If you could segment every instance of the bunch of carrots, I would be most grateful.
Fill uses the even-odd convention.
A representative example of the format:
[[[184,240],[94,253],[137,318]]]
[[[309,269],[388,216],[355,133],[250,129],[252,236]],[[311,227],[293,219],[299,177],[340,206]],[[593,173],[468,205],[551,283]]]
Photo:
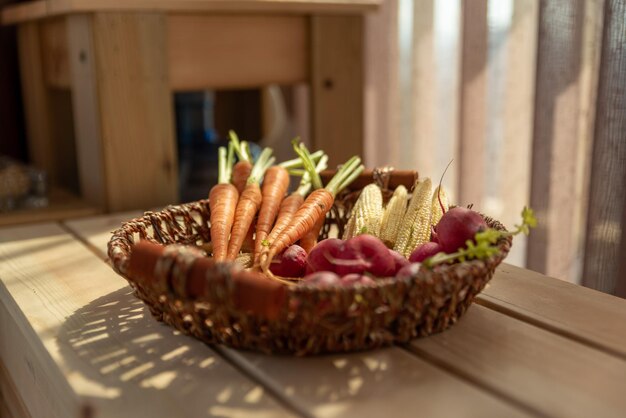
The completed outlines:
[[[231,131],[229,145],[218,149],[218,182],[209,193],[210,216],[213,257],[216,261],[234,261],[243,249],[253,251],[253,268],[261,270],[269,277],[278,279],[268,270],[272,259],[297,241],[308,251],[315,245],[327,213],[332,206],[336,195],[358,177],[364,168],[359,158],[355,156],[344,163],[330,182],[324,187],[319,174],[327,165],[328,158],[321,150],[311,154],[303,144],[293,141],[293,146],[298,158],[277,164],[270,148],[265,148],[255,161],[252,156],[248,144]],[[291,174],[303,176],[296,191],[287,195]]]

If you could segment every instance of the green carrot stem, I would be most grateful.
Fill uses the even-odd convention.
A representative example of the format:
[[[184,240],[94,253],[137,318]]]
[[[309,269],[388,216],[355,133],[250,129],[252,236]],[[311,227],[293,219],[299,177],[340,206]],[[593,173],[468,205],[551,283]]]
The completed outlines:
[[[278,164],[278,165],[287,169],[297,168],[301,168],[303,166],[302,161],[299,157],[294,159],[285,161]],[[325,154],[322,150],[318,150],[311,154],[310,153],[311,158],[315,163],[319,162],[320,158]]]
[[[243,149],[242,144],[239,139],[236,133],[232,130],[230,130],[229,133],[230,140],[234,147],[235,152],[237,156],[240,161],[245,161],[252,162],[248,155],[247,154],[245,149]]]
[[[268,167],[268,161],[270,161],[272,157],[271,156],[273,151],[269,148],[265,148],[261,153],[258,159],[255,163],[252,169],[249,177],[246,184],[259,183],[262,178],[264,173]]]
[[[294,192],[300,194],[304,199],[308,195],[312,187],[310,179],[310,175],[307,170],[303,175],[300,183],[298,188]],[[315,168],[315,172],[319,173],[327,168],[328,156],[324,154],[320,159],[318,163]]]
[[[350,175],[350,176],[345,179],[340,185],[337,190],[337,193],[341,192],[344,189],[352,183],[364,170],[364,165],[360,164]]]
[[[227,156],[227,152],[225,147],[222,146],[218,148],[218,184],[230,183],[230,171]]]
[[[354,156],[344,163],[335,175],[328,183],[325,188],[335,196],[343,183],[350,178],[354,171],[360,169],[361,158]]]
[[[307,173],[307,171],[303,169],[288,169],[289,174],[295,176],[300,176],[300,177]]]
[[[323,186],[321,179],[319,175],[316,171],[315,165],[309,155],[311,155],[305,145],[301,143],[299,145],[295,139],[292,143],[294,150],[300,158],[305,169],[309,174],[310,180],[312,185],[314,189],[322,188]]]
[[[242,151],[247,159],[248,161],[253,162],[253,158],[251,150],[248,142],[246,141],[242,141],[241,144]]]

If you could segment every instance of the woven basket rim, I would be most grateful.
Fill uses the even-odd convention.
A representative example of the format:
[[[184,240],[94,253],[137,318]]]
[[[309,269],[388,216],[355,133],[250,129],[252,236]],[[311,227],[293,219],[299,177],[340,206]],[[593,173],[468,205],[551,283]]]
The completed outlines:
[[[301,282],[287,287],[288,292],[299,293],[321,292],[325,293],[361,291],[368,288],[387,287],[393,287],[403,280],[407,285],[412,281],[422,279],[432,273],[441,273],[436,276],[449,277],[448,272],[461,268],[474,267],[480,269],[484,269],[490,265],[497,265],[504,259],[510,250],[511,240],[504,238],[498,242],[499,252],[485,260],[471,260],[449,264],[440,264],[430,270],[420,269],[421,274],[404,278],[395,277],[378,277],[370,284],[331,285],[330,286]],[[176,205],[169,205],[160,211],[146,211],[143,216],[137,217],[124,222],[121,227],[112,232],[113,237],[109,242],[109,252],[114,270],[133,284],[133,279],[127,276],[124,265],[128,263],[130,254],[126,252],[124,257],[111,257],[111,252],[114,251],[119,242],[115,237],[129,226],[138,223],[146,225],[152,225],[152,220],[155,214],[166,213],[174,216],[188,208],[192,209],[200,205],[209,206],[208,198]],[[505,227],[491,218],[480,214],[494,228],[507,231]],[[193,300],[197,302],[202,302],[202,298]]]

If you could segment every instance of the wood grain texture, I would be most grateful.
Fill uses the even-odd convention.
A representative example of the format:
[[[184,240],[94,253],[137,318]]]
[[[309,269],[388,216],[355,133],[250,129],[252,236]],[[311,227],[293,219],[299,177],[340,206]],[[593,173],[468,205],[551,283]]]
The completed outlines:
[[[174,11],[197,12],[265,12],[298,13],[360,13],[375,10],[381,0],[181,0],[162,0],[156,1],[148,0],[109,1],[107,0],[50,0],[50,9],[51,13],[64,13],[80,11],[118,11],[122,10],[137,11]]]
[[[104,208],[107,202],[107,188],[105,183],[104,162],[104,147],[102,143],[101,121],[97,74],[93,38],[92,17],[85,15],[74,15],[66,17],[66,21],[68,37],[67,41],[68,57],[70,69],[74,129],[76,140],[76,156],[78,168],[81,194],[91,204]]]
[[[626,277],[619,277],[620,262],[626,255],[621,249],[622,241],[626,239],[626,225],[622,223],[626,202],[626,48],[626,6],[625,2],[606,0],[604,30],[599,81],[591,180],[589,194],[589,206],[583,283],[588,287],[615,294],[619,280],[626,280]]]
[[[95,215],[102,212],[100,209],[92,205],[68,191],[61,188],[52,187],[48,194],[49,205],[41,208],[23,209],[0,214],[0,226],[18,225],[19,224],[47,222]]]
[[[485,196],[485,180],[487,161],[486,151],[487,133],[487,63],[488,45],[487,0],[466,0],[461,3],[462,15],[462,33],[460,106],[459,169],[459,205],[464,206],[470,204],[481,205]]]
[[[53,126],[53,122],[43,66],[41,38],[40,28],[38,22],[24,23],[18,27],[18,47],[23,104],[24,104],[27,139],[29,144],[29,155],[31,163],[47,172],[49,180],[54,185],[57,181],[56,172],[57,168]]]
[[[444,417],[459,416],[470,417],[533,416],[522,409],[512,406],[418,358],[397,347],[386,348],[364,353],[352,353],[348,355],[337,355],[319,356],[303,359],[291,357],[270,356],[219,347],[220,352],[263,381],[267,387],[274,388],[299,405],[309,416],[329,418],[350,417],[379,417],[387,415],[400,418],[416,416],[416,410],[423,416],[434,417]]]
[[[31,418],[31,417],[23,401],[19,395],[18,391],[10,376],[6,367],[0,358],[0,417],[5,418]]]
[[[51,87],[67,89],[70,87],[70,76],[68,52],[68,37],[66,21],[63,17],[50,19],[42,20],[40,24],[41,48],[46,84]]]
[[[7,7],[2,10],[2,24],[12,24],[40,19],[49,16],[102,11],[160,11],[183,12],[254,13],[258,12],[300,14],[322,13],[345,14],[357,14],[376,10],[380,4],[382,0],[160,0],[156,1],[152,0],[109,1],[104,0],[38,0],[18,4]]]
[[[353,155],[362,155],[363,147],[363,114],[364,110],[363,99],[363,21],[361,16],[312,16],[311,21],[311,55],[312,145],[313,149],[323,149],[329,156],[329,167],[333,167],[344,162]]]
[[[445,332],[428,338],[411,341],[411,349],[422,355],[435,360],[445,368],[461,374],[471,380],[527,407],[538,416],[583,418],[592,416],[621,417],[626,407],[626,399],[623,395],[623,383],[626,378],[626,362],[620,359],[531,325],[525,324],[481,306],[473,306],[457,324]]]
[[[0,229],[0,321],[0,354],[32,417],[113,416],[226,416],[241,417],[254,413],[261,417],[292,416],[259,386],[245,377],[206,346],[174,332],[153,319],[122,278],[118,276],[100,259],[57,225],[46,224],[39,226]]]
[[[574,141],[578,137],[580,106],[580,91],[579,78],[581,67],[581,59],[584,7],[584,1],[547,0],[540,3],[533,147],[531,191],[531,204],[537,215],[539,225],[530,236],[527,257],[528,268],[559,278],[568,278],[576,257],[577,245],[574,237],[575,213],[576,172],[578,161],[578,148]]]
[[[167,17],[167,46],[170,83],[173,90],[197,90],[205,88],[236,88],[257,87],[273,83],[282,84],[292,84],[307,81],[309,72],[309,53],[308,22],[304,16],[257,16],[173,14]]]
[[[478,297],[478,303],[584,343],[626,359],[626,334],[623,327],[626,322],[626,301],[622,299],[563,281],[548,277],[532,271],[506,264],[501,264],[489,285]]]
[[[97,82],[98,104],[107,199],[107,208],[112,211],[133,209],[174,203],[178,201],[178,180],[173,119],[172,99],[168,79],[166,43],[166,23],[164,15],[145,13],[98,13],[93,16],[93,37],[95,56],[95,78]]]
[[[113,214],[109,214],[81,219],[69,219],[63,222],[63,226],[67,228],[72,234],[84,243],[100,257],[106,256],[108,243],[111,237],[111,232],[120,227],[122,223],[144,215],[139,211],[131,211],[129,212],[120,212]]]
[[[17,24],[18,23],[31,21],[43,18],[48,15],[48,0],[37,0],[35,1],[29,1],[11,5],[3,8],[0,15],[0,20],[3,25]]]

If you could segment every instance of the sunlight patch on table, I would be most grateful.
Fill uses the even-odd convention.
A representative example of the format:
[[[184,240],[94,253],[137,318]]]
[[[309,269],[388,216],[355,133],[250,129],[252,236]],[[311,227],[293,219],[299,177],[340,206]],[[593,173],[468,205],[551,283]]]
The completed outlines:
[[[167,388],[170,384],[177,376],[177,372],[173,371],[164,371],[148,378],[142,380],[140,384],[141,388],[148,388],[163,389]]]

